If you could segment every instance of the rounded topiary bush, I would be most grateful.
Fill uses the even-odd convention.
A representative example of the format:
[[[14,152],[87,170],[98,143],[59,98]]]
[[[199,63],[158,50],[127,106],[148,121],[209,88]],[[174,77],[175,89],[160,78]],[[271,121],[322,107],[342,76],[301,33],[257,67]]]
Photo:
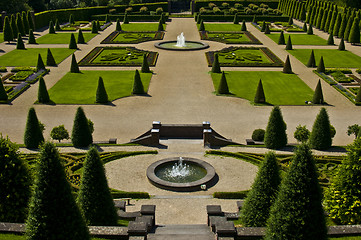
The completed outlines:
[[[257,141],[262,141],[260,142],[264,141],[265,131],[264,129],[255,129],[252,134],[252,140]]]

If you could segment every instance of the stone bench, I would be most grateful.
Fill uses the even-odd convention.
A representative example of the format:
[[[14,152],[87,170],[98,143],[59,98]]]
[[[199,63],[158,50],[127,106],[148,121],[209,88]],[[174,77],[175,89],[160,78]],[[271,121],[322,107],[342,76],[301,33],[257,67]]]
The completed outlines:
[[[236,235],[236,229],[234,225],[233,221],[227,221],[223,222],[219,222],[215,227],[216,233],[218,237],[235,237]]]
[[[216,232],[216,225],[222,222],[226,222],[227,221],[226,217],[222,216],[210,216],[209,219],[209,225],[212,231],[215,232]]]
[[[132,220],[130,221],[137,219],[135,218],[141,216],[141,215],[140,211],[130,212],[126,212],[123,210],[118,210],[117,213],[119,218],[121,219],[128,220]]]
[[[154,217],[151,215],[146,215],[144,216],[136,217],[135,222],[142,222],[146,223],[147,227],[147,230],[148,232],[151,231],[154,226]]]
[[[126,211],[126,202],[124,201],[114,200],[114,204],[115,208],[119,209],[120,210]]]
[[[141,222],[131,221],[128,225],[128,231],[129,236],[146,236],[148,232],[148,227],[146,223],[145,222]]]
[[[209,227],[210,225],[210,217],[213,216],[224,216],[224,214],[222,210],[220,205],[208,205],[206,206],[207,214],[207,223]]]
[[[90,234],[92,237],[103,238],[109,238],[124,239],[128,239],[128,229],[127,227],[109,226],[89,226],[89,230]]]

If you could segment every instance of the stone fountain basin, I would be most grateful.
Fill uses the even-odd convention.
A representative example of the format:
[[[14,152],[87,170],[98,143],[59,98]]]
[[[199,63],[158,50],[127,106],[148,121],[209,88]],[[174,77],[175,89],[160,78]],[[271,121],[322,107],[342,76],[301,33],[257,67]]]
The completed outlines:
[[[157,161],[153,163],[148,167],[147,172],[147,177],[150,182],[155,186],[163,189],[175,191],[197,191],[201,190],[201,185],[206,185],[207,189],[212,185],[212,181],[216,176],[215,168],[214,170],[213,166],[206,162],[198,159],[193,158],[183,157],[183,164],[192,164],[200,166],[205,169],[207,173],[204,177],[199,180],[191,182],[183,183],[176,183],[163,180],[156,176],[156,172],[158,167],[165,165],[178,163],[180,157],[175,157],[173,158],[169,158]]]
[[[177,41],[163,41],[161,42],[155,43],[155,47],[166,50],[183,51],[199,50],[204,49],[209,47],[210,46],[206,43],[195,41],[185,41],[186,46],[188,43],[189,47],[176,47]]]

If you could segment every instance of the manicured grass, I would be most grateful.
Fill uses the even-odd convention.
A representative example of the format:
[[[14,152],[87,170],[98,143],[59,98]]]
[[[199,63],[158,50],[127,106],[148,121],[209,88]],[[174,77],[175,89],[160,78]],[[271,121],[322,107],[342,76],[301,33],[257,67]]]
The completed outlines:
[[[57,33],[55,34],[47,34],[37,39],[36,38],[37,43],[42,44],[69,44],[70,40],[71,33]],[[97,35],[98,34],[88,33],[84,33],[83,31],[83,34],[85,42],[87,42]],[[74,33],[74,35],[77,42],[78,37],[78,33]]]
[[[259,62],[260,63],[271,63],[272,61],[260,50],[256,48],[252,49],[243,49],[237,50],[227,53],[218,53],[219,57],[219,60],[220,64],[231,64],[236,62],[249,63]]]
[[[204,23],[205,29],[207,31],[218,31],[222,32],[239,31],[237,32],[241,31],[241,25],[239,24],[220,23],[219,24],[211,23],[210,23]],[[199,25],[198,23],[198,27],[199,29]]]
[[[208,32],[207,35],[208,39],[205,40],[207,40],[220,41],[218,42],[231,43],[237,44],[246,43],[251,43],[252,41],[251,39],[246,36],[246,34],[240,33],[224,33],[212,32]]]
[[[3,42],[4,42],[4,37],[3,33],[0,33],[0,43]]]
[[[324,62],[326,68],[361,68],[361,57],[358,56],[348,51],[340,51],[336,49],[313,49],[316,61],[316,64],[318,64],[321,56],[323,56]],[[293,50],[288,50],[288,52],[294,56],[304,64],[306,65],[309,59],[311,53],[311,49],[295,49]]]
[[[24,240],[27,238],[23,235],[7,234],[0,234],[0,240]],[[107,240],[109,239],[99,238],[90,238],[93,240]]]
[[[147,41],[155,39],[156,33],[120,33],[117,37],[113,39],[113,41],[118,42],[122,42],[127,43],[125,42],[143,41]]]
[[[274,71],[261,71],[257,72],[253,71],[226,71],[226,77],[230,92],[237,97],[243,98],[253,102],[258,84],[259,80],[262,79],[263,86],[267,103],[274,105],[305,105],[305,101],[309,101],[312,100],[313,92],[297,75],[291,74],[286,74]],[[211,73],[215,89],[217,88],[222,74]]]
[[[290,34],[284,33],[285,40],[286,44],[289,37],[290,35],[291,37],[291,41],[293,45],[327,45],[327,40],[323,39],[316,35],[310,35],[301,33],[299,34]],[[280,33],[270,33],[272,34],[267,34],[268,37],[271,38],[274,42],[278,43]]]
[[[45,48],[29,48],[25,50],[16,50],[16,49],[2,56],[0,56],[0,66],[36,66],[37,64],[38,54],[40,53],[44,62],[45,63],[46,63],[47,53],[47,49]],[[51,51],[54,57],[57,64],[61,62],[75,51],[74,49],[60,48],[52,48]]]
[[[350,236],[346,237],[334,237],[328,239],[330,240],[361,240],[361,236]]]
[[[49,90],[50,99],[57,104],[95,104],[96,91],[98,80],[100,76],[103,78],[104,84],[110,101],[131,95],[133,84],[135,71],[82,71],[82,73],[68,73]],[[147,90],[152,76],[152,73],[140,73],[144,89]]]
[[[137,32],[148,31],[158,31],[158,23],[131,23],[127,24],[121,24],[122,30],[125,31]],[[166,29],[166,24],[163,24],[163,28]]]

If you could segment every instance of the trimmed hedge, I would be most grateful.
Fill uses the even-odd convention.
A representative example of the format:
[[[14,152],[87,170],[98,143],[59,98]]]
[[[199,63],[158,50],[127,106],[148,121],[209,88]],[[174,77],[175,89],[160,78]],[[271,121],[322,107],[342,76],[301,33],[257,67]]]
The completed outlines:
[[[267,5],[271,8],[277,9],[279,1],[277,0],[255,0],[247,1],[241,0],[243,1],[229,0],[216,0],[212,1],[206,0],[207,1],[201,0],[199,0],[194,2],[194,6],[195,12],[199,12],[199,9],[202,7],[208,7],[208,4],[211,2],[215,4],[216,6],[221,7],[222,5],[222,3],[227,3],[232,6],[236,3],[240,3],[244,6],[248,6],[248,5],[253,3],[258,5],[262,4],[262,3]]]
[[[238,15],[239,19],[243,19],[247,22],[252,22],[253,18],[256,17],[257,21],[262,21],[264,20],[270,22],[288,22],[289,18],[290,17],[284,16],[277,16],[259,15]],[[234,16],[232,15],[201,15],[204,22],[233,22],[234,18]]]
[[[224,199],[244,199],[246,198],[249,191],[250,190],[243,190],[245,191],[233,192],[217,192],[213,193],[213,197],[215,198]]]
[[[160,18],[162,15],[133,15],[127,14],[127,17],[130,22],[158,22]],[[117,18],[122,19],[124,18],[124,14],[117,14],[113,15],[109,15],[109,17],[111,20],[112,21],[116,21]],[[107,14],[102,14],[100,15],[94,15],[90,18],[97,20],[103,20],[106,15]],[[163,16],[166,22],[167,20],[168,22],[168,15],[163,15]]]

